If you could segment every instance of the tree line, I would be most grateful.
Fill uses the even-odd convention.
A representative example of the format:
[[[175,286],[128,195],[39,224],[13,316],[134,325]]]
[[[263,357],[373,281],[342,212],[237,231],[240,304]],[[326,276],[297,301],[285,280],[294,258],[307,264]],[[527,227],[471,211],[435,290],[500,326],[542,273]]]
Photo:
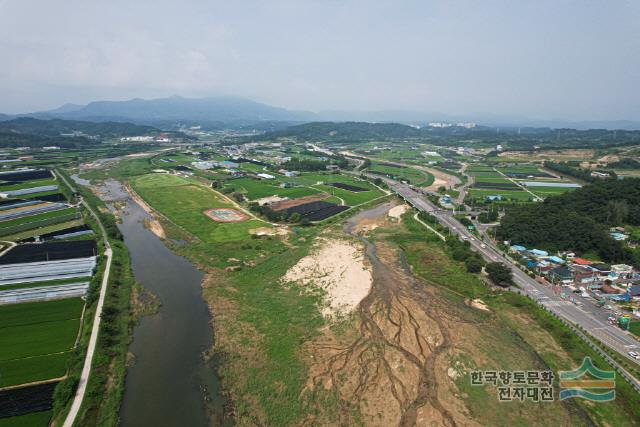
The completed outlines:
[[[497,237],[501,240],[508,240],[512,243],[552,251],[574,251],[579,253],[594,252],[607,262],[622,262],[640,265],[640,260],[637,254],[609,235],[609,227],[629,225],[640,226],[640,178],[619,180],[600,180],[577,190],[548,198],[543,203],[508,207],[497,231]]]

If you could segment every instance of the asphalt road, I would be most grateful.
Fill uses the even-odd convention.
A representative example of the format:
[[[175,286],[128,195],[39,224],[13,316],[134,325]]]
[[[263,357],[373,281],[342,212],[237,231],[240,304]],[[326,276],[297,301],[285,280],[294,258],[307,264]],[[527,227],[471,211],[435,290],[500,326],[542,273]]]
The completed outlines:
[[[607,318],[609,312],[604,308],[597,307],[592,300],[590,301],[577,295],[573,297],[580,302],[581,306],[562,298],[553,291],[552,287],[540,283],[531,278],[490,243],[486,241],[481,241],[455,219],[450,211],[443,210],[432,203],[408,185],[385,179],[388,186],[395,192],[417,209],[429,213],[437,218],[439,222],[453,233],[470,242],[471,246],[487,260],[491,262],[501,262],[510,267],[513,272],[514,281],[522,291],[554,313],[571,323],[582,328],[605,345],[625,356],[634,363],[639,362],[626,354],[630,351],[638,351],[640,344],[631,334],[608,323]]]

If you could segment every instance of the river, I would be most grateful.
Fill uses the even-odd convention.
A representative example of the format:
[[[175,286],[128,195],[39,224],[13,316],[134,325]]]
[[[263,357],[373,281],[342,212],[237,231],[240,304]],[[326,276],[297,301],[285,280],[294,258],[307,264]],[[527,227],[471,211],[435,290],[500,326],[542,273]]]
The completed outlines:
[[[158,237],[144,227],[143,221],[150,217],[128,194],[121,184],[114,180],[107,180],[99,187],[101,198],[113,208],[113,202],[118,202],[122,222],[118,225],[130,254],[133,272],[137,281],[159,298],[161,305],[156,314],[144,317],[134,329],[129,352],[134,355],[134,363],[128,368],[120,414],[120,426],[202,426],[223,424],[223,400],[221,396],[219,381],[212,362],[203,360],[203,353],[212,347],[213,334],[210,314],[202,295],[201,282],[204,275],[187,260],[171,252]]]

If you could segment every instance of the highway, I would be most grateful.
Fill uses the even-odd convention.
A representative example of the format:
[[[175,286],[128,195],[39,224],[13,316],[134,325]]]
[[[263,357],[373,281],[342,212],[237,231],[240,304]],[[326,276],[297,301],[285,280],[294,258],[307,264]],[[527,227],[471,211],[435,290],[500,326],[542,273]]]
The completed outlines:
[[[485,259],[491,262],[501,262],[510,267],[513,272],[514,281],[521,291],[557,315],[570,323],[580,327],[609,348],[627,357],[630,362],[639,363],[626,354],[630,351],[637,351],[640,347],[640,343],[631,334],[611,325],[603,318],[605,311],[594,306],[583,308],[556,295],[551,287],[540,283],[530,277],[489,242],[479,240],[453,216],[452,212],[441,209],[409,186],[390,179],[383,178],[387,185],[397,194],[418,210],[428,213],[436,217],[440,224],[448,228],[450,232],[469,242],[474,250],[481,254]]]

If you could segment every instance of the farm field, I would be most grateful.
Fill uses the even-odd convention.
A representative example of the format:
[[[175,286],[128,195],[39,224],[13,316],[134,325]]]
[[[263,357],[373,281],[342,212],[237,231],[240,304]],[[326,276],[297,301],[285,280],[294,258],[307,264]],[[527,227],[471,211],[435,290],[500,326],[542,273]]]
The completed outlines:
[[[408,168],[398,167],[390,165],[386,165],[378,163],[374,163],[368,170],[372,172],[376,172],[389,175],[397,178],[398,179],[407,181],[414,185],[421,186],[427,186],[432,184],[434,180],[433,174],[412,168]]]
[[[84,302],[79,297],[60,300],[6,305],[0,307],[0,340],[3,344],[0,351],[0,387],[20,384],[60,377],[64,375],[69,351],[73,346],[77,335]]]
[[[540,171],[537,165],[526,164],[513,166],[499,166],[494,169],[492,166],[480,165],[472,165],[467,169],[467,173],[474,177],[474,184],[469,190],[469,194],[476,199],[483,199],[488,196],[495,195],[501,195],[505,200],[524,201],[534,198],[531,194],[517,185],[521,185],[531,192],[540,197],[559,194],[575,189],[566,185],[571,181],[558,179],[544,172]]]
[[[11,235],[2,237],[4,238],[2,239],[15,241],[32,237],[38,235],[54,232],[68,228],[81,225],[84,223],[81,219],[76,219],[78,220],[73,220],[54,224],[41,227],[34,229],[28,230]]]
[[[533,198],[532,195],[524,191],[498,190],[490,190],[484,189],[470,188],[468,191],[471,196],[479,199],[483,199],[488,196],[499,195],[503,196],[503,200],[523,201],[527,201]]]
[[[369,201],[384,195],[381,191],[369,184],[365,184],[357,183],[356,186],[369,189],[367,191],[359,192],[355,192],[327,185],[318,185],[318,187],[335,197],[342,199],[346,205],[355,206]]]
[[[0,427],[44,427],[48,426],[51,416],[51,411],[42,411],[40,412],[32,413],[20,416],[0,419]]]
[[[14,183],[6,185],[0,185],[0,192],[16,190],[37,187],[53,185],[58,185],[57,181],[53,179],[44,179],[42,180],[36,180],[18,183]]]
[[[263,222],[253,219],[247,221],[234,223],[222,223],[213,221],[205,215],[204,211],[213,208],[234,208],[229,202],[207,187],[191,180],[173,175],[163,174],[149,174],[136,177],[130,181],[135,191],[151,206],[175,223],[205,242],[213,243],[240,240],[248,236],[248,231],[253,228],[268,226]]]
[[[63,216],[67,214],[73,213],[77,210],[74,208],[65,208],[63,209],[37,214],[26,217],[11,219],[3,221],[0,221],[0,227],[8,227],[44,219],[56,217]]]
[[[250,178],[241,178],[227,181],[226,186],[231,187],[245,195],[250,200],[254,200],[274,195],[282,197],[296,198],[310,195],[318,193],[318,191],[307,187],[279,188],[280,181],[275,180],[261,180]],[[290,182],[286,178],[282,181]]]
[[[0,291],[6,291],[20,289],[24,289],[36,287],[52,286],[61,285],[72,283],[85,282],[89,280],[88,278],[70,278],[64,279],[45,281],[35,282],[30,282],[15,284],[0,286]]]
[[[243,178],[228,180],[225,185],[245,194],[249,200],[254,200],[275,195],[292,199],[303,197],[324,192],[335,196],[340,204],[340,199],[347,205],[351,206],[360,204],[382,196],[382,192],[373,185],[365,181],[349,176],[337,174],[302,174],[296,177],[284,177],[278,174],[275,180],[258,180],[250,178]],[[354,192],[329,185],[333,183],[340,183],[366,189],[366,191]],[[290,182],[300,187],[281,188],[277,185],[281,182]]]

